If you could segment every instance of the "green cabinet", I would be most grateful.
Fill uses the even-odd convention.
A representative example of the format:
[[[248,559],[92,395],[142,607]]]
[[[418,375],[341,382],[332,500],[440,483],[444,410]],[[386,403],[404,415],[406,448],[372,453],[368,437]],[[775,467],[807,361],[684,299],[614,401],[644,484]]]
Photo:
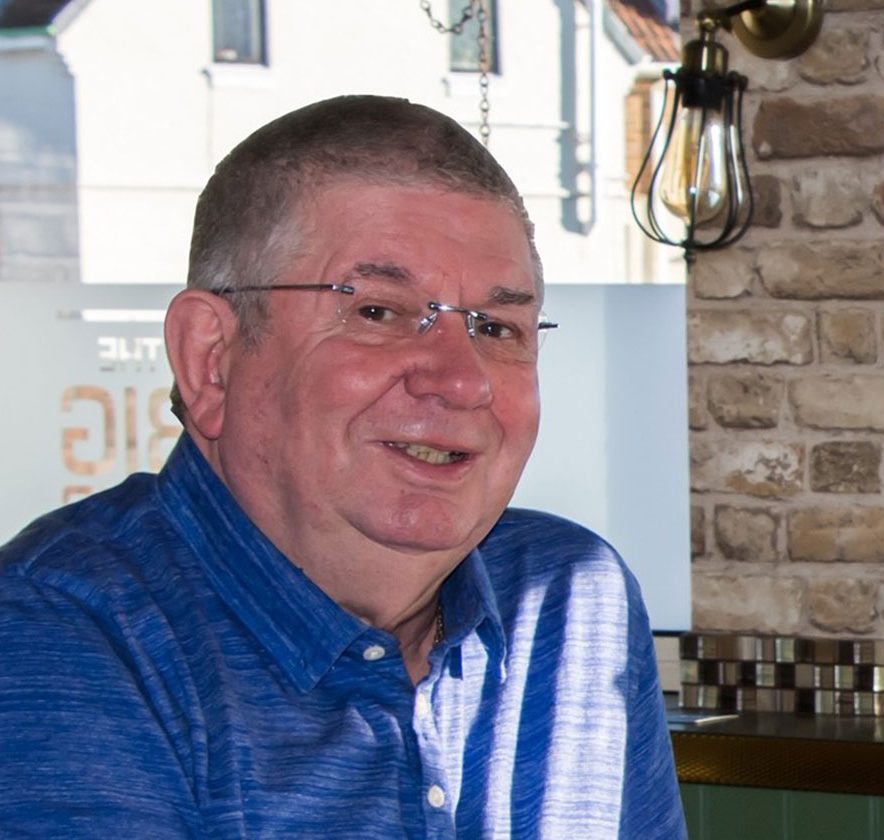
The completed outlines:
[[[884,840],[884,797],[715,785],[681,783],[681,789],[690,840]],[[884,777],[884,765],[880,772]]]

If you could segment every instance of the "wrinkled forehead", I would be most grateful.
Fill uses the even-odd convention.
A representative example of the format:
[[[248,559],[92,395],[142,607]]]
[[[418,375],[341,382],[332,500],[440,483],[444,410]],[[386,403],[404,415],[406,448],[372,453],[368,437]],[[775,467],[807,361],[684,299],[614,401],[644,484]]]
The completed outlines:
[[[424,191],[446,195],[460,196],[496,203],[507,212],[522,230],[522,244],[527,246],[537,299],[542,303],[544,292],[542,265],[534,243],[533,226],[521,204],[517,204],[510,196],[493,194],[476,186],[458,184],[456,188],[442,179],[436,179],[425,175],[399,174],[384,171],[362,173],[358,176],[323,173],[315,173],[308,184],[301,189],[293,206],[299,229],[306,239],[317,233],[315,215],[311,211],[326,195],[343,190],[364,187],[377,187],[405,192]],[[366,207],[363,212],[370,214],[372,208]],[[480,231],[487,235],[489,231]]]

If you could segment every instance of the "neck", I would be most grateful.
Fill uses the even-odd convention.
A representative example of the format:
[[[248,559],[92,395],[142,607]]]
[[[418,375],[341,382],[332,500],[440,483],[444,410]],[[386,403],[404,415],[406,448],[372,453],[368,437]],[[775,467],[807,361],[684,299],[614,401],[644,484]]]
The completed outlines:
[[[398,639],[401,653],[407,671],[414,686],[429,673],[429,655],[434,646],[444,638],[444,628],[440,603],[436,597],[431,604],[421,610],[411,619],[400,624],[398,628],[388,628]]]
[[[307,537],[287,544],[274,540],[278,548],[338,605],[372,626],[388,631],[396,637],[409,675],[415,684],[426,675],[429,669],[427,658],[434,645],[437,632],[436,614],[440,589],[445,580],[463,559],[464,549],[441,551],[403,551],[380,545],[351,531],[335,528],[315,539],[309,538],[316,532],[300,528],[294,532]],[[349,540],[341,539],[342,532],[350,536]]]

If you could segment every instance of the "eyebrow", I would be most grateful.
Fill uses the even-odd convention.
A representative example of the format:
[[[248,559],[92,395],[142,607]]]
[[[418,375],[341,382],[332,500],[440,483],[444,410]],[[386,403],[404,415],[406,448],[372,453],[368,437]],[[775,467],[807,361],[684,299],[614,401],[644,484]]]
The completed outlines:
[[[411,272],[401,266],[394,263],[359,262],[347,273],[347,279],[352,279],[356,277],[368,278],[369,277],[379,277],[405,283],[413,282],[414,278]]]
[[[534,293],[502,286],[496,286],[492,290],[489,300],[494,303],[502,305],[529,305],[536,302],[536,297]]]
[[[359,262],[346,274],[346,279],[379,277],[402,283],[414,283],[415,279],[413,274],[407,269],[395,263],[387,262],[382,263],[368,262]],[[504,286],[494,286],[488,298],[488,302],[500,305],[533,305],[536,301],[536,295],[532,292]]]

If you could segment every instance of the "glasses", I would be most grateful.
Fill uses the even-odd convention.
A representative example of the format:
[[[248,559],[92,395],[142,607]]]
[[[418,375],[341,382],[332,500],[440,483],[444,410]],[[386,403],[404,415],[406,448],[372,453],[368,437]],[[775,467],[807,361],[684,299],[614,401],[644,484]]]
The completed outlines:
[[[462,315],[467,332],[481,355],[504,362],[528,362],[536,360],[538,351],[547,332],[559,326],[541,315],[539,319],[533,306],[526,304],[492,304],[481,311],[433,300],[427,301],[426,296],[410,286],[396,282],[362,279],[356,284],[282,284],[267,286],[247,286],[222,290],[217,293],[224,295],[246,292],[283,291],[328,291],[337,293],[337,317],[345,335],[354,342],[369,345],[391,344],[431,332],[441,314],[452,313]]]

